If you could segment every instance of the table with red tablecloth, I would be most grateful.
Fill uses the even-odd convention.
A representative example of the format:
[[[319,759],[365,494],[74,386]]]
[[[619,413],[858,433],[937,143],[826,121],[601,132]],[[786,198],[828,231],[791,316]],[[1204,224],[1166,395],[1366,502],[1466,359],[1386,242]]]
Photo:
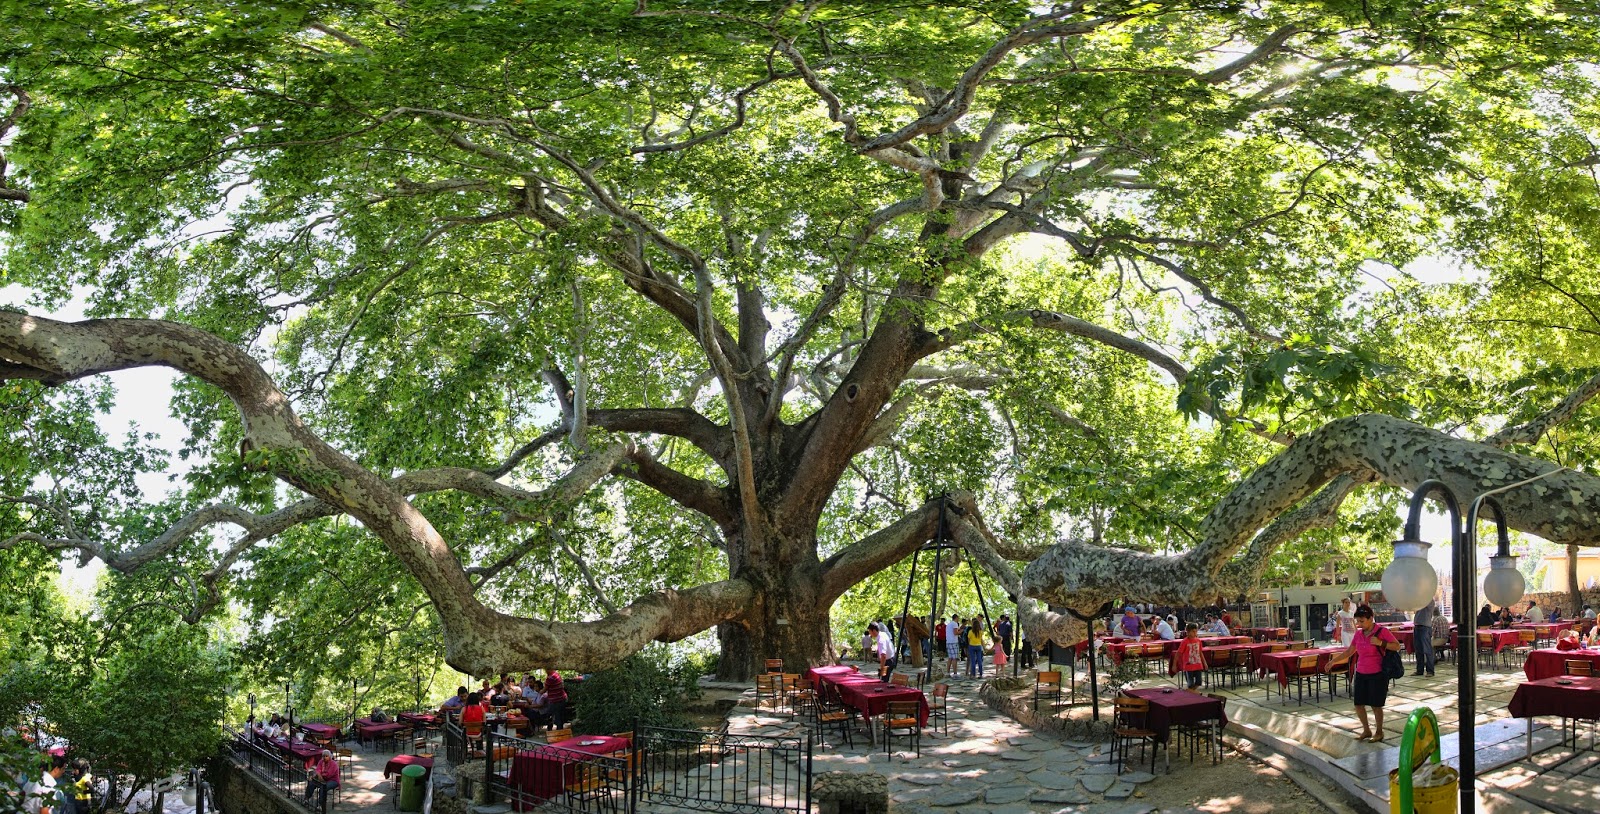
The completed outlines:
[[[1587,661],[1593,665],[1592,669],[1596,675],[1600,675],[1600,651],[1584,649],[1570,650],[1565,651],[1552,648],[1532,650],[1524,663],[1524,671],[1529,680],[1535,681],[1565,675],[1565,661],[1570,660]]]
[[[1266,645],[1250,643],[1247,637],[1219,637],[1201,638],[1203,655],[1208,666],[1218,666],[1222,663],[1220,659],[1231,658],[1231,653],[1225,652],[1237,647],[1265,647]],[[1179,659],[1181,647],[1175,647],[1167,654],[1168,662],[1168,676],[1177,675],[1180,671]],[[1224,655],[1218,656],[1218,652]]]
[[[1329,671],[1329,665],[1333,657],[1344,652],[1347,648],[1342,646],[1257,653],[1258,671],[1265,673],[1275,673],[1279,686],[1286,687],[1291,676],[1300,674],[1299,660],[1303,657],[1313,655],[1318,656],[1316,674],[1323,674]],[[1354,656],[1348,662],[1354,665]]]
[[[1287,639],[1289,634],[1289,629],[1286,627],[1253,627],[1240,630],[1255,641],[1268,640],[1280,640]]]
[[[423,726],[436,725],[440,723],[440,716],[436,713],[399,713],[396,717],[398,721],[410,723]]]
[[[1187,690],[1167,688],[1147,688],[1126,691],[1126,695],[1145,699],[1150,702],[1150,711],[1144,727],[1155,732],[1158,741],[1167,742],[1171,726],[1216,719],[1225,727],[1227,720],[1223,701]]]
[[[323,750],[322,746],[308,741],[294,742],[280,738],[269,741],[279,750],[300,760],[304,763],[308,763],[318,758]]]
[[[319,723],[304,723],[298,725],[300,729],[309,735],[313,735],[334,740],[340,739],[341,731],[340,727],[329,724]]]
[[[579,780],[579,766],[590,758],[611,754],[631,748],[629,739],[596,735],[578,737],[530,750],[517,751],[513,757],[508,782],[511,788],[524,794],[514,800],[517,810],[525,810],[532,802],[546,800],[561,794],[567,787]]]
[[[861,675],[861,680],[844,677],[837,679],[824,679],[836,687],[842,703],[857,710],[868,720],[885,713],[891,701],[916,701],[918,705],[918,715],[919,725],[926,725],[929,712],[929,707],[925,694],[916,688],[896,686],[884,683],[874,678]]]
[[[425,779],[430,772],[435,760],[431,757],[425,757],[416,755],[402,754],[394,757],[387,762],[382,774],[386,778],[399,775],[404,767],[410,765],[417,765],[422,767],[426,770]]]
[[[413,726],[409,723],[395,722],[373,723],[369,722],[363,725],[359,719],[353,727],[357,742],[374,742],[386,739],[391,739],[403,732],[410,732]]]
[[[1478,628],[1475,632],[1479,635],[1492,635],[1494,642],[1494,651],[1496,655],[1506,648],[1514,648],[1521,643],[1521,632],[1516,629],[1502,629]]]
[[[1554,640],[1560,631],[1573,627],[1573,621],[1566,621],[1535,623],[1516,623],[1512,625],[1512,629],[1523,629],[1535,631],[1536,638],[1540,640]]]
[[[1571,676],[1546,678],[1519,684],[1508,705],[1511,717],[1524,718],[1547,716],[1600,720],[1600,677]]]
[[[1100,634],[1096,634],[1096,640],[1103,645],[1133,641],[1136,639],[1116,635]],[[1087,654],[1089,643],[1087,638],[1077,642],[1072,646],[1078,659],[1084,658]]]
[[[825,666],[809,668],[804,672],[804,677],[811,686],[813,690],[820,693],[824,679],[831,676],[835,677],[855,675],[859,675],[859,669],[855,666],[843,665]]]
[[[1241,643],[1202,647],[1208,667],[1219,667],[1231,662],[1233,651],[1242,650],[1250,654],[1245,668],[1250,671],[1259,671],[1258,660],[1259,654],[1269,652],[1274,643]],[[1176,675],[1175,658],[1169,666],[1169,674]]]
[[[1146,658],[1156,658],[1147,652],[1159,648],[1158,656],[1164,658],[1170,655],[1178,647],[1178,639],[1171,640],[1127,641],[1105,645],[1105,651],[1114,664],[1121,664],[1130,648],[1147,648]]]

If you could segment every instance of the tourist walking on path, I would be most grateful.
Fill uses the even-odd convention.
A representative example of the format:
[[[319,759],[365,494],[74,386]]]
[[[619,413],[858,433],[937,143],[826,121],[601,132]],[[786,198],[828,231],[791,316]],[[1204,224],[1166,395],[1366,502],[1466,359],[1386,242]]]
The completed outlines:
[[[1353,655],[1356,659],[1356,671],[1353,692],[1355,708],[1363,730],[1358,740],[1384,743],[1385,733],[1383,726],[1384,708],[1387,697],[1389,679],[1385,675],[1382,662],[1385,651],[1398,651],[1401,645],[1392,632],[1375,624],[1372,608],[1364,603],[1354,613],[1357,630],[1346,650],[1336,660],[1342,663]],[[1368,727],[1368,707],[1373,711],[1374,727]]]
[[[962,652],[961,635],[963,625],[962,620],[959,616],[954,616],[945,629],[945,641],[947,652],[947,676],[954,677],[958,675],[958,663]]]
[[[1440,617],[1436,599],[1415,613],[1413,619],[1413,646],[1416,656],[1416,676],[1428,675],[1433,677],[1435,666],[1435,656],[1433,646],[1433,626]]]
[[[1352,610],[1352,601],[1347,597],[1341,600],[1340,609],[1335,612],[1335,619],[1337,623],[1335,629],[1335,642],[1347,645],[1351,643],[1356,627]]]

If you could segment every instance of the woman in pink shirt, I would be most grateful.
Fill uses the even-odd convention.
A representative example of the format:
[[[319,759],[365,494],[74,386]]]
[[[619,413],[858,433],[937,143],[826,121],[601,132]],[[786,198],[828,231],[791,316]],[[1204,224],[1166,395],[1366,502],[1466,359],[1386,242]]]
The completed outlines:
[[[1335,660],[1343,662],[1353,655],[1356,659],[1356,669],[1353,693],[1355,708],[1363,729],[1360,741],[1384,742],[1385,732],[1383,727],[1384,709],[1388,688],[1388,679],[1383,671],[1382,661],[1385,650],[1399,651],[1401,644],[1392,632],[1375,624],[1372,608],[1364,603],[1355,610],[1354,617],[1356,631],[1346,650]],[[1367,707],[1373,708],[1377,735],[1368,726]]]

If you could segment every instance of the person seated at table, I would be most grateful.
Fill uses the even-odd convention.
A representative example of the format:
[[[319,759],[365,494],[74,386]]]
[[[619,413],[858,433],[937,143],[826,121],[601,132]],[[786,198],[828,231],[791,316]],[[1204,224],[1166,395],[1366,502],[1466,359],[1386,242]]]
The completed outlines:
[[[1484,603],[1477,615],[1475,623],[1477,627],[1485,628],[1493,626],[1497,622],[1497,617],[1489,603]]]
[[[1561,650],[1571,650],[1582,649],[1583,644],[1579,635],[1575,629],[1569,628],[1559,633],[1556,643],[1556,649]]]
[[[447,718],[456,713],[460,712],[467,704],[469,696],[468,689],[464,686],[458,686],[455,695],[445,700],[440,706],[439,710],[441,715]]]
[[[324,749],[315,763],[308,767],[307,785],[304,798],[309,806],[314,791],[318,794],[317,806],[319,811],[326,810],[326,801],[328,790],[340,787],[341,783],[339,764],[332,756],[331,751]]]
[[[1155,621],[1154,629],[1156,634],[1161,640],[1168,641],[1176,639],[1176,632],[1171,624],[1167,619],[1160,617],[1154,617]]]
[[[265,735],[269,740],[283,737],[285,733],[285,723],[282,717],[278,713],[274,713],[266,724]]]
[[[1502,608],[1499,612],[1497,618],[1497,625],[1503,628],[1509,628],[1513,624],[1514,620],[1509,608]]]
[[[1593,620],[1597,618],[1597,613],[1589,604],[1584,604],[1582,612],[1582,618],[1585,619]]]
[[[533,726],[542,726],[548,723],[550,718],[548,701],[543,689],[543,683],[535,679],[532,686],[525,690],[517,705]]]
[[[510,703],[510,697],[504,684],[495,684],[489,696],[489,702],[490,706],[508,706]]]
[[[465,703],[461,710],[460,722],[464,725],[474,723],[483,723],[486,717],[486,711],[482,698],[477,692],[467,694]]]
[[[388,723],[390,720],[387,714],[380,708],[374,707],[369,716],[369,721],[376,724]]]
[[[1227,625],[1220,619],[1213,615],[1207,615],[1207,623],[1201,631],[1222,636],[1226,636],[1232,634]]]
[[[1529,608],[1524,612],[1524,621],[1537,624],[1545,622],[1545,613],[1536,600],[1530,600]]]

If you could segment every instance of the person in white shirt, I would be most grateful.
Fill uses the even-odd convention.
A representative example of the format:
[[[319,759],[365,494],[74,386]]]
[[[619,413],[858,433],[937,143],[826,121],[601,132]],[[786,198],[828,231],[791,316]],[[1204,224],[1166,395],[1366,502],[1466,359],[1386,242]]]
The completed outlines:
[[[1163,640],[1173,640],[1177,637],[1174,629],[1167,619],[1163,618],[1157,617],[1156,634]]]
[[[1335,642],[1347,644],[1353,641],[1356,628],[1351,600],[1347,597],[1341,600],[1341,607],[1334,615],[1337,622],[1335,630]]]
[[[1596,619],[1597,617],[1596,611],[1590,605],[1584,605],[1583,610],[1582,617],[1586,619]]]
[[[1230,634],[1228,627],[1219,619],[1214,616],[1208,616],[1208,622],[1202,630],[1209,633],[1225,636]]]
[[[1525,616],[1526,621],[1533,623],[1541,623],[1545,621],[1545,614],[1542,608],[1538,604],[1536,600],[1532,600]]]
[[[883,681],[888,681],[894,672],[894,668],[899,667],[899,659],[894,658],[894,641],[885,625],[874,625],[878,633],[878,675],[883,676]]]

